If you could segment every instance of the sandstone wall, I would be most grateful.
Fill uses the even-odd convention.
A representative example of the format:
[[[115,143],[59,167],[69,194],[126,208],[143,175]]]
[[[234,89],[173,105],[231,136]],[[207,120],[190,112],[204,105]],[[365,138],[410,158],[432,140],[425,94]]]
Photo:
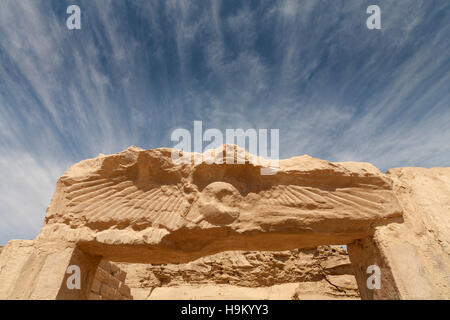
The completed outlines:
[[[55,192],[48,209],[39,239],[46,241],[55,239],[79,243],[82,250],[112,261],[159,264],[166,263],[184,263],[209,255],[229,250],[268,251],[318,247],[318,245],[343,244],[366,237],[373,232],[372,223],[385,222],[401,216],[402,212],[392,191],[392,181],[372,165],[365,163],[335,163],[304,156],[281,160],[279,170],[272,175],[261,175],[261,171],[268,167],[248,161],[255,156],[236,146],[227,145],[232,155],[216,150],[215,158],[221,159],[222,164],[193,163],[183,164],[172,161],[172,149],[145,150],[133,147],[117,154],[83,161],[73,166],[58,180]],[[206,153],[205,160],[211,160]]]
[[[236,146],[226,145],[227,152],[217,149],[202,155],[186,153],[188,157],[222,161],[212,166],[204,162],[173,163],[171,149],[144,150],[133,147],[117,154],[83,161],[73,166],[59,179],[39,236],[33,241],[10,241],[0,254],[0,299],[87,299],[100,259],[119,262],[152,264],[150,270],[129,266],[131,275],[136,270],[144,274],[137,284],[129,284],[141,298],[157,298],[192,291],[200,286],[222,288],[211,296],[238,290],[254,288],[270,297],[285,294],[298,283],[293,298],[311,297],[316,292],[331,290],[331,296],[352,294],[350,273],[331,274],[336,268],[325,268],[321,256],[294,249],[346,243],[362,299],[449,299],[450,293],[450,168],[405,168],[393,169],[384,174],[368,163],[330,162],[305,156],[281,160],[278,170],[271,175],[261,175],[261,171],[269,169],[268,164],[251,162],[254,156]],[[84,285],[82,290],[66,290],[63,284],[68,279],[67,266],[80,265]],[[381,269],[381,290],[370,290],[367,286],[367,267],[374,265]],[[222,252],[239,250],[211,258],[207,257]],[[105,297],[116,297],[105,289]],[[251,251],[279,251],[265,254]],[[281,250],[291,250],[284,258]],[[102,283],[119,292],[107,281]],[[316,285],[320,289],[308,290]],[[97,293],[102,295],[101,285]]]
[[[99,265],[97,270],[91,287],[89,296],[89,300],[132,300],[133,298],[129,287],[125,283],[126,276],[126,272],[122,270],[115,264],[102,260]]]
[[[403,217],[387,225],[381,224],[377,226],[372,236],[349,245],[350,256],[355,265],[356,276],[360,283],[362,288],[366,288],[365,284],[367,277],[365,271],[368,265],[379,265],[383,275],[382,284],[383,290],[362,290],[361,296],[366,299],[450,299],[450,168],[398,168],[389,170],[386,175],[394,181],[394,191],[402,207]]]
[[[93,279],[100,258],[85,253],[72,244],[65,242],[40,242],[32,240],[12,240],[5,246],[0,255],[0,300],[7,299],[12,299],[50,300],[59,299],[64,300],[68,299],[83,300],[88,298],[89,291],[88,288]],[[78,266],[80,270],[81,289],[69,289],[66,284],[71,274],[67,272],[68,267],[74,265]]]
[[[267,251],[229,251],[205,257],[186,264],[171,264],[157,265],[135,264],[120,264],[121,268],[127,271],[128,276],[126,282],[130,287],[135,299],[358,299],[359,295],[355,278],[345,249],[338,247],[321,246],[316,249],[307,249],[271,252]]]

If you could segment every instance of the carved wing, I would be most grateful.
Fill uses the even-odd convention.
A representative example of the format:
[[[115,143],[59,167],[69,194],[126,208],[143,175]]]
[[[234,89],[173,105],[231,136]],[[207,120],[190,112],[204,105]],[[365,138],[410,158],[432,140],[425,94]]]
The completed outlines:
[[[72,216],[82,216],[87,220],[85,225],[99,229],[107,228],[119,224],[119,227],[126,227],[130,225],[137,230],[148,227],[153,224],[170,227],[177,223],[183,214],[189,207],[189,203],[177,185],[156,185],[152,184],[142,185],[136,184],[125,176],[123,177],[105,179],[100,178],[93,180],[77,182],[66,189],[67,208]]]
[[[285,186],[278,186],[269,191],[262,194],[266,196],[262,200],[263,202],[270,201],[285,206],[300,207],[304,207],[308,209],[321,208],[326,209],[331,208],[334,206],[344,206],[357,207],[360,209],[368,210],[373,209],[378,210],[383,208],[380,204],[384,202],[381,196],[374,195],[373,189],[366,193],[363,188],[344,188],[331,191],[322,190],[318,188],[313,188],[291,185]]]
[[[270,207],[274,208],[279,207],[296,208],[300,210],[307,210],[331,214],[339,212],[340,214],[344,213],[356,218],[368,218],[382,215],[386,212],[390,212],[387,207],[391,202],[391,195],[385,190],[380,190],[366,189],[362,187],[356,187],[340,188],[332,190],[324,190],[319,188],[315,188],[293,185],[279,185],[260,192],[252,199],[248,199],[258,207]]]
[[[170,230],[182,222],[184,216],[191,206],[189,194],[180,179],[175,179],[161,169],[161,164],[155,163],[148,159],[144,161],[134,159],[127,167],[120,164],[121,159],[114,163],[114,168],[103,169],[109,165],[102,162],[101,167],[91,172],[77,176],[70,170],[58,182],[57,191],[47,212],[46,224],[61,223],[68,224],[73,228],[85,226],[98,231],[108,229],[123,229],[130,227],[137,231],[153,226],[165,228]]]

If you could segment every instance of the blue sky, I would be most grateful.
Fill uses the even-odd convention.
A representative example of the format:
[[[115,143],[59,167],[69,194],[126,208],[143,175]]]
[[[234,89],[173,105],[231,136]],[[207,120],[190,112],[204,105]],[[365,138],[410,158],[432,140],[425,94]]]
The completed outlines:
[[[86,1],[42,0],[1,0],[0,8],[0,245],[14,238],[33,239],[39,231],[57,179],[69,166],[83,159],[118,152],[132,145],[148,149],[175,146],[170,140],[171,131],[179,127],[192,130],[194,120],[202,120],[204,128],[280,128],[280,158],[306,154],[332,161],[369,161],[382,170],[400,166],[450,166],[450,1],[444,0],[363,1],[317,0],[246,1],[242,0],[153,1],[93,0]],[[78,4],[82,11],[82,30],[69,31],[66,26],[66,9],[71,4]],[[366,8],[372,4],[381,6],[382,30],[368,30]]]

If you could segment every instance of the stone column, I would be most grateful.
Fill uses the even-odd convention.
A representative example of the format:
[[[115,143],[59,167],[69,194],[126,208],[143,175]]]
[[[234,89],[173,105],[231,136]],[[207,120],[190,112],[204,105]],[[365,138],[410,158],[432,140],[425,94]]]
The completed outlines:
[[[373,237],[359,240],[347,245],[349,255],[358,285],[361,299],[366,300],[395,299],[400,299],[400,295],[392,274],[389,259],[380,251],[379,246]],[[378,276],[373,273],[378,271],[370,268],[370,266],[374,266],[378,267],[380,272],[379,275],[379,288],[373,287],[374,284],[369,277]]]
[[[390,170],[386,173],[394,180],[394,192],[402,207],[404,218],[391,221],[389,224],[375,226],[375,231],[372,237],[351,243],[348,247],[350,258],[354,267],[362,299],[450,299],[450,168],[400,168]],[[366,285],[367,278],[371,275],[366,273],[367,267],[373,264],[379,266],[381,270],[381,289],[369,290]]]

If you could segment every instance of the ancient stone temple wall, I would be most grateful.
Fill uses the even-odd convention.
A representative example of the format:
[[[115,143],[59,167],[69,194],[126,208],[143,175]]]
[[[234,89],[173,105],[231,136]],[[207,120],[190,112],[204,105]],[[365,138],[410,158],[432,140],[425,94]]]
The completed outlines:
[[[33,241],[10,241],[0,253],[0,299],[87,299],[100,261],[152,264],[184,264],[225,251],[278,251],[315,248],[324,245],[348,245],[349,254],[361,297],[365,299],[445,299],[450,297],[450,222],[450,168],[403,168],[390,170],[385,175],[369,163],[331,162],[304,156],[279,161],[279,167],[269,175],[261,175],[262,169],[269,169],[264,161],[255,161],[256,157],[235,146],[229,146],[200,155],[186,154],[187,158],[202,158],[203,162],[176,163],[172,160],[172,149],[145,150],[133,147],[117,154],[83,161],[73,166],[59,179],[39,236]],[[67,287],[68,268],[75,265],[81,269],[82,289],[74,290]],[[380,271],[380,286],[374,288],[367,284],[374,267]]]
[[[66,242],[56,241],[11,240],[4,248],[0,256],[0,299],[34,299],[38,300],[57,299],[88,299],[89,293],[89,289],[93,280],[100,258],[99,256],[93,256],[79,249],[75,244]],[[69,266],[77,266],[79,270],[81,286],[79,290],[71,290],[67,284],[71,274],[68,271]]]
[[[367,299],[450,299],[450,168],[399,168],[389,170],[386,175],[394,181],[394,192],[402,208],[403,214],[401,219],[397,219],[388,224],[382,224],[376,227],[371,236],[348,245],[350,257],[354,266],[357,279],[361,284],[361,297]],[[376,264],[380,266],[382,273],[382,284],[383,290],[368,290],[365,284],[368,275],[364,272],[368,266]]]
[[[204,257],[186,264],[167,264],[159,265],[137,264],[120,264],[121,269],[127,270],[127,284],[130,286],[135,299],[256,299],[260,300],[269,299],[359,299],[359,293],[351,264],[345,249],[341,247],[321,246],[315,249],[302,249],[283,251],[228,251]]]

